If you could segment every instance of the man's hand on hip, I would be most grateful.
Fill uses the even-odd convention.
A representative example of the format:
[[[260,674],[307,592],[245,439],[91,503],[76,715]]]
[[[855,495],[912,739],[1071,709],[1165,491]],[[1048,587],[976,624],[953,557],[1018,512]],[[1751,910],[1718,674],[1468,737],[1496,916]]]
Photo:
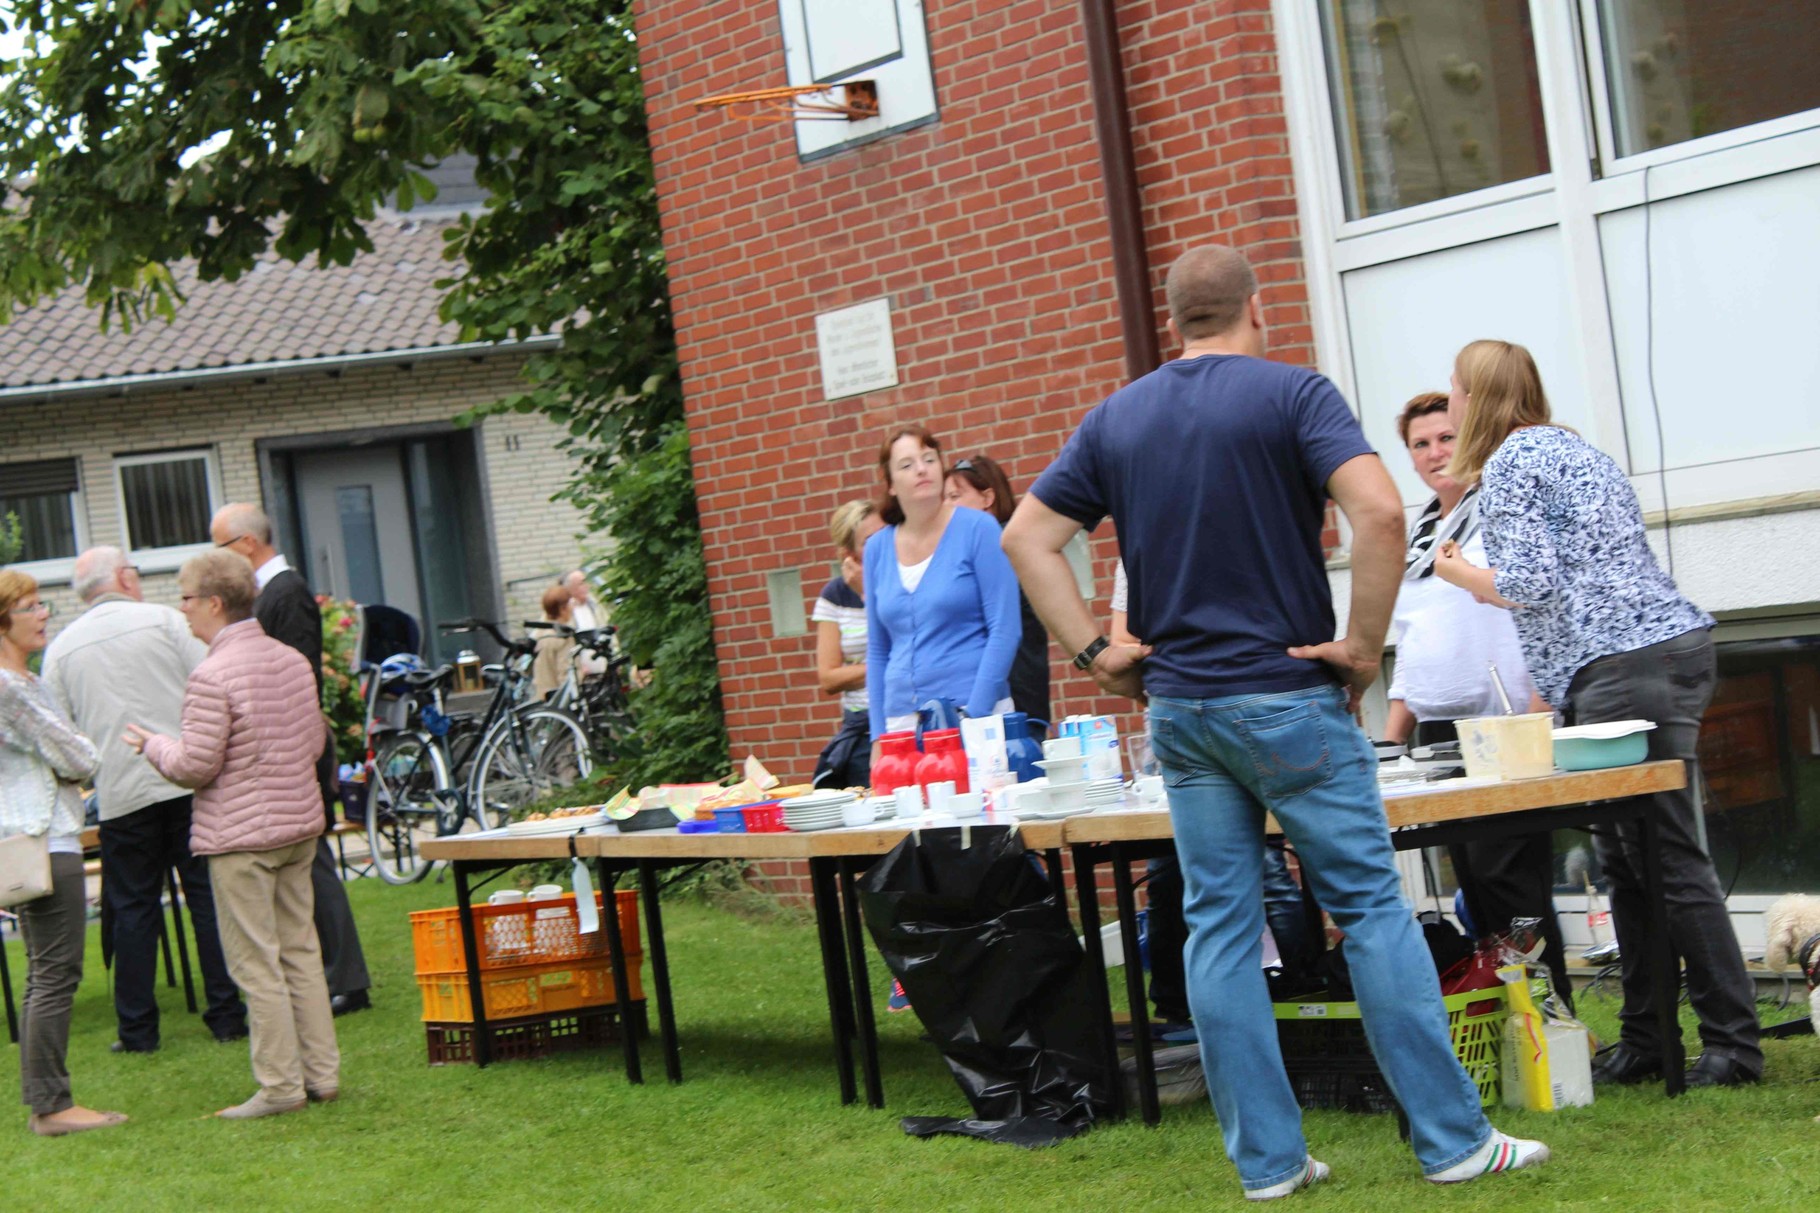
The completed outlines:
[[[1089,669],[1089,673],[1102,688],[1110,693],[1135,700],[1141,704],[1148,702],[1143,687],[1143,676],[1141,662],[1152,653],[1151,646],[1139,644],[1127,645],[1110,645],[1097,655]]]
[[[1358,714],[1363,693],[1378,677],[1382,655],[1357,651],[1350,640],[1345,639],[1312,646],[1295,646],[1288,649],[1288,654],[1294,658],[1324,662],[1338,677],[1347,688],[1349,713]]]

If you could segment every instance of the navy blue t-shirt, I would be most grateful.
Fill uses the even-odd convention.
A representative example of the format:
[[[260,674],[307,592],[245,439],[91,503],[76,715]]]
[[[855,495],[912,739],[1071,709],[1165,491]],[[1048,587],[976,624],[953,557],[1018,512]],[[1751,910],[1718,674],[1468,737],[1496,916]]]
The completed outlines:
[[[1331,641],[1335,624],[1321,541],[1327,480],[1344,462],[1374,452],[1338,390],[1323,376],[1304,369],[1238,355],[1208,355],[1169,363],[1120,390],[1089,412],[1056,461],[1030,489],[1046,506],[1093,529],[1107,515],[1114,517],[1130,588],[1128,621],[1131,632],[1155,648],[1144,666],[1146,691],[1167,697],[1201,698],[1302,689],[1333,680],[1324,664],[1288,657],[1287,647]]]

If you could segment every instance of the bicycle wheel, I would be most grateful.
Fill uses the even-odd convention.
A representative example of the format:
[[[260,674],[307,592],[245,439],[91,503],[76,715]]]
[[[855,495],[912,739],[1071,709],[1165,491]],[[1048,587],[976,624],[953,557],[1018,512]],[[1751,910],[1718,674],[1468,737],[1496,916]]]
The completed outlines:
[[[515,732],[512,719],[502,719],[487,733],[476,754],[468,788],[471,813],[483,828],[496,828],[506,823],[515,810],[585,777],[593,768],[593,756],[586,730],[575,716],[559,709],[541,706],[516,713],[520,729]]]
[[[367,835],[374,868],[387,883],[402,885],[420,880],[432,866],[418,851],[420,841],[439,836],[437,792],[448,794],[450,781],[442,749],[423,733],[400,733],[383,741],[374,755],[367,807]]]

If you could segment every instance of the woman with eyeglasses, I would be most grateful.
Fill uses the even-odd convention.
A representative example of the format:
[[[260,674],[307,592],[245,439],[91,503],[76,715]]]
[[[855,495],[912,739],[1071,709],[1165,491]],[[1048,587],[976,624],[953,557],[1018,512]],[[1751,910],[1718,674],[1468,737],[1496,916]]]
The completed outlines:
[[[20,571],[0,569],[0,836],[46,836],[51,880],[50,893],[12,907],[18,916],[28,963],[19,1042],[22,1098],[31,1111],[28,1127],[39,1136],[59,1136],[119,1125],[128,1118],[122,1113],[97,1111],[74,1104],[67,1062],[69,1027],[74,995],[82,977],[86,934],[86,896],[81,839],[84,805],[77,785],[93,776],[100,762],[97,747],[72,726],[45,685],[29,670],[29,657],[45,648],[50,607],[40,599],[37,581]]]
[[[816,787],[856,787],[870,784],[870,734],[866,680],[867,623],[864,596],[863,554],[866,541],[884,526],[874,502],[859,500],[843,503],[830,518],[830,534],[840,558],[840,575],[830,580],[818,596],[810,617],[817,627],[817,679],[822,694],[839,696],[843,713],[841,727],[819,755],[812,783]]]
[[[1012,710],[1008,678],[1021,636],[1017,579],[1000,546],[1000,526],[978,510],[961,509],[945,499],[946,475],[939,441],[924,427],[914,424],[892,431],[881,446],[879,464],[883,487],[879,515],[886,525],[866,543],[862,568],[866,591],[869,722],[876,755],[878,737],[915,726],[918,709],[929,699],[950,699],[975,718]]]
[[[1653,933],[1665,929],[1686,966],[1688,995],[1698,1020],[1703,1052],[1686,1074],[1689,1086],[1733,1086],[1759,1081],[1763,1063],[1754,993],[1712,860],[1702,845],[1693,790],[1698,784],[1696,740],[1716,679],[1711,616],[1687,599],[1654,560],[1635,490],[1618,464],[1572,430],[1554,423],[1535,363],[1524,346],[1488,339],[1467,344],[1455,358],[1448,409],[1457,434],[1448,475],[1459,484],[1479,484],[1479,515],[1489,569],[1468,562],[1456,541],[1443,541],[1433,561],[1436,576],[1510,611],[1536,691],[1577,725],[1646,718],[1649,758],[1683,761],[1689,774],[1686,788],[1651,795],[1669,921],[1652,921],[1638,827],[1628,822],[1595,837],[1595,848],[1611,885],[1612,916],[1621,948],[1624,1001],[1619,1042],[1601,1051],[1593,1071],[1594,1082],[1635,1083],[1660,1074],[1664,1061],[1648,967]]]
[[[1040,741],[1050,717],[1049,636],[1020,588],[1019,605],[1022,636],[1008,677],[1014,709],[1026,715],[1031,731]],[[945,497],[949,503],[991,514],[1002,529],[1010,519],[1018,501],[1004,470],[994,459],[982,454],[958,460],[948,468]]]

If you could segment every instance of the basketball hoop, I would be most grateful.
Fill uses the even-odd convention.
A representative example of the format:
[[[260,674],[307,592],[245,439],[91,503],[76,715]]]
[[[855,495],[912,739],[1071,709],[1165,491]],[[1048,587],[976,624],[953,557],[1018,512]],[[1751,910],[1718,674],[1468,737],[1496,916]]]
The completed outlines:
[[[707,97],[693,103],[698,112],[723,108],[734,119],[750,122],[837,121],[854,122],[879,116],[877,85],[874,80],[850,80],[839,84],[818,84],[769,88]]]

